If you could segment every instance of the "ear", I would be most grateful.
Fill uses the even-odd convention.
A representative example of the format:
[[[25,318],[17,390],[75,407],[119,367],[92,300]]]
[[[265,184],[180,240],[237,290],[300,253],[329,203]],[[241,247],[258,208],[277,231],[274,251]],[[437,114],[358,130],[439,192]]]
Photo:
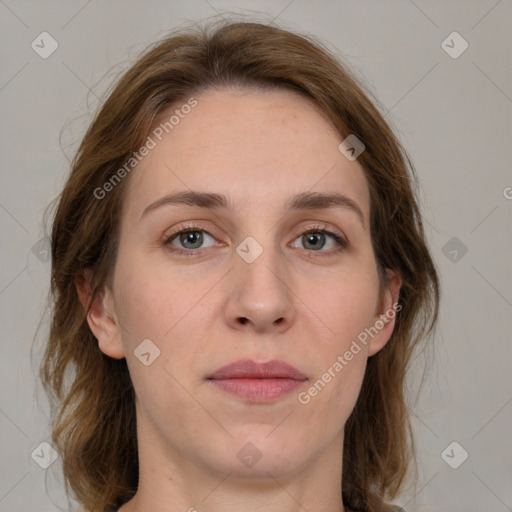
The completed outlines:
[[[93,298],[91,284],[92,272],[87,268],[83,274],[75,278],[75,284],[80,301],[87,312],[87,321],[92,332],[98,341],[98,346],[102,352],[112,358],[119,359],[125,357],[124,350],[121,339],[121,329],[115,312],[113,296],[106,284],[103,289],[97,293]]]
[[[401,276],[395,271],[386,268],[387,282],[383,284],[383,287],[372,326],[368,330],[372,333],[369,345],[368,356],[372,356],[382,349],[389,340],[394,329],[396,317],[402,307],[398,302],[399,294],[402,283]]]

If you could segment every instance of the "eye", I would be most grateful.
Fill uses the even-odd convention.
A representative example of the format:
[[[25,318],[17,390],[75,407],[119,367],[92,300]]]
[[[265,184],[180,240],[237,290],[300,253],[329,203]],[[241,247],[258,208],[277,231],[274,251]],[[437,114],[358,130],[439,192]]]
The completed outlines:
[[[321,253],[330,252],[338,252],[344,249],[349,245],[347,243],[343,238],[337,234],[325,229],[325,226],[317,226],[302,233],[296,240],[300,240],[306,250],[310,250],[314,252],[323,252]],[[326,243],[326,239],[331,238],[331,243],[329,248],[334,249],[333,251],[321,251],[321,249],[325,248]]]
[[[192,256],[192,253],[197,253],[202,252],[196,249],[203,249],[215,244],[215,239],[206,231],[197,226],[187,226],[186,228],[172,234],[163,242],[166,247],[173,252],[188,256]],[[210,238],[214,243],[209,246],[203,247],[202,246],[206,238]]]
[[[201,250],[215,245],[215,240],[213,236],[205,230],[198,226],[190,225],[182,229],[173,233],[163,241],[163,245],[172,252],[189,257],[196,255],[201,254]],[[329,256],[333,253],[337,253],[347,248],[349,244],[339,235],[326,229],[325,226],[316,226],[304,232],[294,240],[300,239],[304,246],[304,249],[310,252],[315,252],[322,253],[322,256]],[[322,251],[325,247],[326,241],[331,238],[331,251]],[[205,241],[205,237],[210,238],[213,243],[208,246],[202,246]]]

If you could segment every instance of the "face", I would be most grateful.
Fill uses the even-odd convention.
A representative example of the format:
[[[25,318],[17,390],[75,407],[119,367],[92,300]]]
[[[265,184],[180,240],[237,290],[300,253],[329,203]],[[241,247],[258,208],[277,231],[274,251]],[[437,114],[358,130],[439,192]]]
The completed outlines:
[[[351,162],[337,149],[342,139],[310,102],[290,92],[216,90],[196,96],[197,104],[162,138],[132,172],[124,200],[118,254],[111,289],[107,289],[87,318],[103,352],[111,357],[126,359],[136,393],[139,446],[162,453],[174,469],[194,467],[233,475],[290,476],[326,453],[341,457],[344,425],[354,406],[362,383],[368,357],[384,347],[395,325],[391,314],[373,336],[361,335],[397,302],[400,279],[391,273],[388,286],[380,290],[369,225],[370,197],[363,170],[357,160]],[[158,200],[183,191],[224,195],[228,204],[185,203]],[[217,373],[225,365],[250,359],[256,366],[239,365],[237,373]],[[296,368],[296,374],[287,374],[279,364],[266,369],[256,364],[277,360]],[[343,199],[329,202],[318,200],[321,194],[336,194]],[[308,203],[299,200],[314,192]]]

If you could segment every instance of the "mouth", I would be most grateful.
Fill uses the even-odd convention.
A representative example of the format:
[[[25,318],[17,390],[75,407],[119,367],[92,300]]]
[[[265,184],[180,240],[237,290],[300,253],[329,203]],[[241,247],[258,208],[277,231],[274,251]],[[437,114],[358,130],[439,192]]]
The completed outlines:
[[[258,363],[251,360],[241,360],[222,367],[206,378],[208,382],[217,389],[252,403],[267,403],[278,399],[290,393],[300,387],[308,380],[306,376],[294,367],[283,361],[274,360],[264,363]]]

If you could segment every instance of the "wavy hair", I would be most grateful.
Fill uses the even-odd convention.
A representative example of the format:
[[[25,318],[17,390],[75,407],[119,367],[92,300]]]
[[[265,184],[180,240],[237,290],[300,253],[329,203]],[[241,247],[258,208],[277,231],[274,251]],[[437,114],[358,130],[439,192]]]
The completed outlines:
[[[415,449],[405,391],[406,377],[414,349],[434,332],[438,316],[440,287],[436,267],[427,245],[417,195],[417,177],[410,158],[377,107],[378,101],[337,57],[318,40],[270,24],[230,20],[184,28],[150,46],[115,84],[88,128],[71,165],[71,172],[56,202],[51,234],[51,324],[38,374],[50,399],[53,443],[61,458],[67,493],[90,512],[115,510],[134,496],[138,485],[138,461],[134,391],[125,359],[116,360],[102,353],[86,319],[92,298],[111,282],[117,252],[120,221],[128,175],[99,201],[94,191],[102,187],[144,142],[165,110],[213,87],[283,88],[299,93],[320,108],[342,138],[354,133],[367,148],[359,157],[370,192],[370,226],[372,243],[382,280],[385,268],[396,270],[403,279],[398,301],[401,307],[392,336],[383,349],[369,359],[358,400],[345,426],[341,493],[346,507],[367,512],[387,510],[386,500],[395,498],[403,489],[412,466],[416,469]],[[87,271],[92,276],[89,306],[81,305],[77,291],[77,280]]]

